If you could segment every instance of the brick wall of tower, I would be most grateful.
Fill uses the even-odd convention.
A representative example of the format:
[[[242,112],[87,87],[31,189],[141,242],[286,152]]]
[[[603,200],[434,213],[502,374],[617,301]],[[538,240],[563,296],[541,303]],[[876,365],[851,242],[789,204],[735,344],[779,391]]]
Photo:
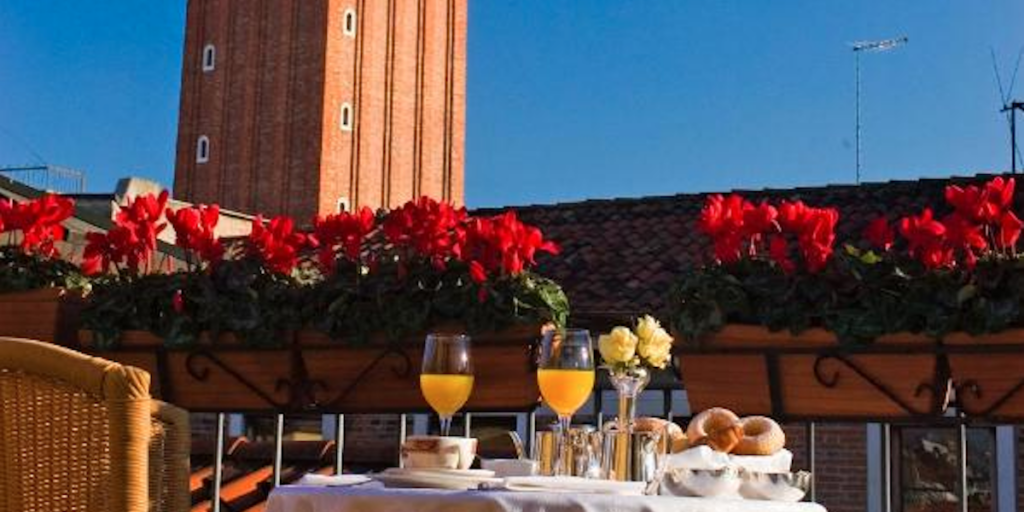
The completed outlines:
[[[188,7],[175,185],[175,197],[196,202],[216,202],[228,208],[249,212],[260,211],[272,214],[286,212],[301,216],[311,215],[317,208],[307,200],[317,194],[319,175],[321,122],[326,4],[318,1],[294,2],[283,0],[189,0]],[[211,72],[202,72],[202,48],[208,44],[216,45],[216,68]],[[202,134],[210,139],[209,163],[196,163],[196,142]]]
[[[394,207],[422,194],[463,203],[465,100],[465,59],[467,0],[333,0],[329,10],[343,23],[343,11],[352,7],[358,14],[358,29],[355,38],[348,37],[339,29],[328,29],[324,145],[319,203],[322,211],[337,204],[338,198],[345,197],[351,206]],[[337,129],[341,104],[347,101],[355,108],[356,123],[351,133]]]
[[[467,0],[189,0],[183,66],[181,106],[176,160],[175,197],[194,202],[216,202],[230,209],[269,214],[286,213],[304,219],[315,213],[334,212],[342,197],[352,206],[393,207],[422,194],[463,203],[465,72]],[[216,45],[216,70],[202,72],[202,52],[206,43]],[[196,143],[201,134],[210,139],[209,162],[196,164]],[[341,105],[351,103],[355,123],[351,131],[341,130]],[[354,9],[358,27],[353,37],[344,33],[345,11]]]

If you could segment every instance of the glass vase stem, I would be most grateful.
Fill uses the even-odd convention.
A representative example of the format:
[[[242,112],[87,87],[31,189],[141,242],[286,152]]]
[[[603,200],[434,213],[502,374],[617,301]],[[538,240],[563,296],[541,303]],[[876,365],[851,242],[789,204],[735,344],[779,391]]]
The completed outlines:
[[[618,412],[619,426],[625,433],[633,433],[636,414],[636,409],[637,395],[631,393],[620,391],[618,399]]]

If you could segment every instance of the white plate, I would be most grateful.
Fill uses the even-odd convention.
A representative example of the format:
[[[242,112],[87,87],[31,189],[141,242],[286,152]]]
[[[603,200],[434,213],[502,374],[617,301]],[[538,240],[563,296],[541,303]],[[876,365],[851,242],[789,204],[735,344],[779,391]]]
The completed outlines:
[[[399,469],[395,468],[370,476],[375,480],[379,481],[387,487],[396,488],[426,488],[456,490],[465,490],[476,489],[483,483],[493,485],[501,484],[502,480],[493,477],[493,472],[482,470],[445,470],[423,469]]]
[[[418,475],[439,475],[466,478],[495,478],[495,472],[491,470],[479,469],[470,469],[466,470],[441,468],[390,468],[383,471],[384,474],[399,476]]]

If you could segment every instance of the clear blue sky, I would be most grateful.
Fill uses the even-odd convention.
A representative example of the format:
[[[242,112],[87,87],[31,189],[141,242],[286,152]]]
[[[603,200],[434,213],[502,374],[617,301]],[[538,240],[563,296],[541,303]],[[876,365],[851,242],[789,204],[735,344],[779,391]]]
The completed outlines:
[[[872,181],[1009,169],[1007,126],[997,110],[1000,101],[988,50],[994,47],[1006,81],[1024,39],[1024,1],[988,0],[984,2],[800,1],[682,1],[470,0],[467,154],[467,202],[473,206],[509,205],[593,198],[852,182],[854,173],[853,58],[847,42],[907,34],[910,44],[891,53],[866,55],[863,60],[864,180]],[[44,161],[87,170],[91,191],[110,190],[118,177],[131,174],[172,182],[185,2],[166,0],[3,0],[0,4],[0,164]],[[1024,99],[1024,71],[1015,90]]]

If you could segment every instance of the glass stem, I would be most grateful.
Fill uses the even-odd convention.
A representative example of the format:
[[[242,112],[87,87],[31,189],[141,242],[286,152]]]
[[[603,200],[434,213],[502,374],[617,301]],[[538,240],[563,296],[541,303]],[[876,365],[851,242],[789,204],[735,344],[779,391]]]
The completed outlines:
[[[440,428],[441,436],[445,437],[449,436],[450,429],[452,418],[452,416],[447,416],[439,415]]]
[[[571,424],[571,415],[559,415],[559,439],[555,470],[555,476],[572,476],[570,443],[569,431]]]

